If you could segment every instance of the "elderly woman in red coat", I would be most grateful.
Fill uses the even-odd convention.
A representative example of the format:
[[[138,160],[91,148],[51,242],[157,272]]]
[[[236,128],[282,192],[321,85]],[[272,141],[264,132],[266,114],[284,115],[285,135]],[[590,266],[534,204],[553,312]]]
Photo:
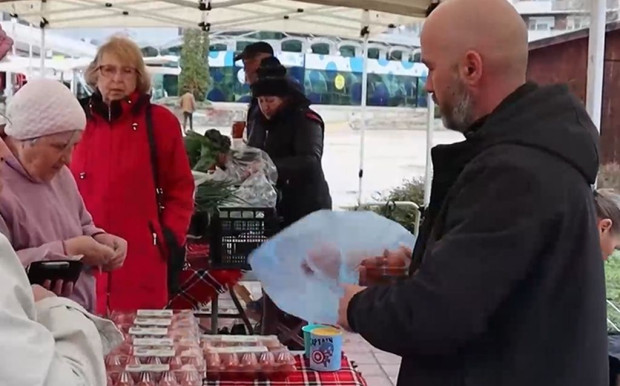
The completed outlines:
[[[88,121],[82,140],[74,152],[71,168],[87,207],[98,225],[128,241],[127,258],[123,268],[110,274],[101,274],[97,279],[98,311],[129,310],[140,308],[163,308],[168,301],[169,269],[177,269],[182,263],[182,249],[193,209],[194,182],[184,147],[179,121],[167,108],[150,103],[151,83],[139,47],[127,38],[114,37],[101,47],[85,74],[86,81],[97,91],[83,102]],[[150,121],[153,135],[147,133]],[[154,139],[154,150],[150,145],[150,138]],[[152,155],[156,155],[156,162],[152,163]]]

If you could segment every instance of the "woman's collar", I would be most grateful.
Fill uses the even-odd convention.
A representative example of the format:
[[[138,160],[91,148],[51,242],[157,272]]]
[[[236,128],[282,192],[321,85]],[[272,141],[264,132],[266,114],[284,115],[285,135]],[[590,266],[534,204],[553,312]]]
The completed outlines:
[[[25,178],[34,183],[40,183],[40,181],[32,177],[26,170],[21,163],[17,157],[11,150],[8,145],[5,141],[5,139],[0,139],[0,160],[8,167],[16,171],[20,175]]]
[[[146,94],[142,94],[137,91],[135,91],[126,97],[120,100],[114,101],[109,105],[105,103],[99,90],[96,90],[91,97],[91,100],[89,108],[91,112],[95,112],[107,120],[110,121],[114,120],[127,113],[134,113],[134,114],[140,110],[142,106],[150,101],[150,96]]]

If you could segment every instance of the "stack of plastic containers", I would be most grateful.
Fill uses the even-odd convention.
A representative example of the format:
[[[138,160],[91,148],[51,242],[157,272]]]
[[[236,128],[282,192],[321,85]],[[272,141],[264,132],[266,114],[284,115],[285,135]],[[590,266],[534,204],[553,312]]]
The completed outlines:
[[[106,366],[108,373],[108,386],[200,386],[206,374],[206,365],[200,344],[198,322],[191,311],[174,312],[170,310],[139,310],[134,313],[113,313],[111,318],[123,333],[125,338],[124,342],[105,358]]]
[[[295,358],[285,346],[281,345],[276,336],[255,336],[205,335],[202,339],[202,345],[207,367],[207,379],[212,380],[238,381],[261,380],[283,380],[296,370]]]

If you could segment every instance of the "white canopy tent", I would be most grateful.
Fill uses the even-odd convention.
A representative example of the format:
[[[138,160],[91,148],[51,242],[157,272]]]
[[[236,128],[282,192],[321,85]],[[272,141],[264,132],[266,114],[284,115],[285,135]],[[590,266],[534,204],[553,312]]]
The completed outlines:
[[[139,0],[49,0],[24,0],[0,1],[0,11],[8,12],[14,17],[42,28],[40,41],[43,52],[45,47],[45,32],[46,28],[113,27],[171,27],[200,28],[211,31],[260,30],[281,31],[291,33],[329,35],[364,40],[364,64],[362,84],[362,126],[360,138],[360,157],[358,203],[361,203],[363,186],[365,109],[367,96],[367,61],[368,41],[370,37],[380,35],[403,24],[411,24],[424,16],[432,0],[317,0],[300,1],[280,0],[164,0],[157,1]],[[40,73],[45,74],[45,61],[42,57]],[[427,175],[428,184],[430,188],[430,175]]]
[[[0,0],[0,11],[9,12],[15,17],[41,27],[41,46],[45,48],[45,28],[106,27],[172,27],[199,28],[216,31],[251,30],[266,30],[296,33],[328,35],[364,39],[364,54],[366,58],[368,39],[403,24],[408,24],[423,16],[433,0],[313,0],[301,1],[279,0],[118,0],[113,3],[108,0]],[[588,87],[588,110],[599,128],[601,104],[605,16],[606,2],[602,0],[591,0],[592,19],[589,50]],[[430,150],[432,146],[433,102],[428,97],[429,113],[427,143],[427,159],[425,204],[430,198],[430,185],[431,177]],[[361,136],[358,202],[361,198],[364,151],[364,129],[362,124]],[[365,110],[367,90],[367,66],[365,61],[362,88],[362,111]],[[45,61],[41,59],[41,72],[44,73]]]
[[[310,34],[332,35],[346,37],[359,37],[361,16],[366,8],[370,11],[369,20],[371,34],[378,34],[393,26],[409,23],[416,17],[423,17],[431,0],[345,0],[341,1],[325,0],[292,1],[288,0],[164,0],[157,1],[141,0],[46,0],[16,0],[12,1],[0,1],[0,9],[34,25],[48,28],[107,27],[176,27],[195,28],[203,26],[214,31],[243,30],[263,30]]]

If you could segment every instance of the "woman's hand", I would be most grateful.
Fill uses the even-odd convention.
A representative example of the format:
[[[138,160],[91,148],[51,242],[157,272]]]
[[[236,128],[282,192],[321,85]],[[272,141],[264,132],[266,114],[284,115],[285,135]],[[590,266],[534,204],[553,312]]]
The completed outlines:
[[[32,285],[31,288],[32,290],[35,303],[49,297],[56,297],[56,295],[52,292],[39,285]]]
[[[65,282],[62,280],[55,280],[53,287],[51,280],[45,280],[42,287],[58,296],[69,297],[73,292],[74,288],[74,284],[71,282]]]
[[[12,39],[7,35],[5,31],[0,28],[0,60],[4,59],[11,50],[14,43]]]
[[[93,237],[98,242],[113,249],[114,251],[114,255],[110,261],[102,267],[105,271],[109,271],[117,269],[123,266],[127,253],[127,241],[117,236],[110,234],[106,233],[102,233]]]
[[[87,236],[80,236],[64,241],[66,251],[69,256],[76,256],[81,255],[84,257],[80,260],[85,264],[91,266],[104,266],[110,263],[114,257],[116,253],[114,249],[97,241],[93,237]]]

